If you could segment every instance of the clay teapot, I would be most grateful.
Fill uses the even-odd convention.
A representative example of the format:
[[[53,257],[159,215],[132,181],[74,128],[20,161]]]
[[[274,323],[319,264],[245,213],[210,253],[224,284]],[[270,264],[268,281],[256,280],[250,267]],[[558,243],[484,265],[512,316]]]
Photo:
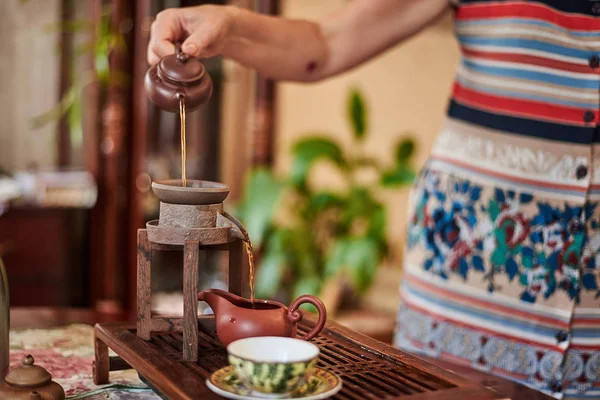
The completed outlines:
[[[296,337],[297,324],[304,316],[298,308],[302,303],[310,303],[317,308],[319,315],[318,321],[313,329],[301,339],[309,340],[316,336],[324,327],[326,320],[326,309],[322,301],[312,295],[303,295],[299,297],[291,304],[289,308],[279,302],[267,300],[257,300],[253,303],[249,300],[219,289],[204,290],[198,294],[198,300],[207,302],[214,312],[218,339],[226,346],[236,340],[250,337],[267,336]]]
[[[187,111],[193,111],[209,100],[213,89],[213,83],[203,64],[199,60],[181,52],[178,46],[176,53],[164,57],[147,71],[144,84],[146,92],[151,101],[161,109],[172,112],[178,112],[181,97],[183,97]]]
[[[34,365],[34,359],[31,355],[27,355],[22,360],[22,366],[11,369],[5,378],[5,382],[0,382],[0,398],[8,400],[61,400],[65,399],[65,393],[62,387],[52,380],[51,374],[42,367]]]

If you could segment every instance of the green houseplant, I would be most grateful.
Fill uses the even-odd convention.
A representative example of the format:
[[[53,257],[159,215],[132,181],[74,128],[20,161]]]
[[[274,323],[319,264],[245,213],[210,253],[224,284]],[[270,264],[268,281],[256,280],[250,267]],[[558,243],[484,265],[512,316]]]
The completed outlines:
[[[73,34],[81,34],[87,37],[85,41],[73,44],[73,51],[69,60],[68,71],[71,83],[56,106],[44,113],[32,119],[32,129],[38,129],[57,122],[62,118],[66,118],[71,140],[74,145],[81,145],[83,138],[82,118],[85,106],[83,92],[88,85],[94,83],[98,84],[101,92],[105,92],[109,79],[118,79],[125,82],[128,78],[123,74],[118,72],[110,76],[109,65],[110,54],[115,50],[124,49],[126,45],[123,35],[111,27],[111,6],[105,6],[97,22],[81,19],[74,19],[62,22],[49,24],[43,28],[48,32],[69,32]],[[91,56],[93,60],[93,66],[82,71],[76,71],[77,60],[84,56]]]
[[[358,90],[350,90],[346,111],[352,135],[352,145],[344,149],[326,134],[309,134],[294,144],[292,168],[288,176],[278,177],[272,171],[262,168],[252,170],[248,175],[242,199],[236,211],[248,230],[251,238],[259,250],[256,283],[257,296],[263,298],[279,298],[286,301],[305,293],[319,296],[329,281],[343,279],[359,296],[371,285],[377,268],[388,255],[386,228],[386,207],[376,196],[377,189],[406,185],[413,182],[415,173],[411,165],[415,142],[409,138],[403,138],[395,145],[393,162],[383,166],[378,157],[365,155],[364,140],[368,133],[368,113],[363,97]],[[318,161],[328,162],[335,167],[343,182],[344,189],[335,191],[315,189],[310,182],[309,175]],[[372,178],[365,182],[356,177],[369,171]],[[286,218],[279,218],[282,212]]]

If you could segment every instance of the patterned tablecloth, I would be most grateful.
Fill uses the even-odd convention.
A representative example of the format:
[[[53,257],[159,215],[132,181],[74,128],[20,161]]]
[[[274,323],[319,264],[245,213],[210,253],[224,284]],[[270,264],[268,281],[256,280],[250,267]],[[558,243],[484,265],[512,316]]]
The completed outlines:
[[[93,327],[85,325],[73,325],[62,328],[48,329],[32,329],[11,331],[10,341],[11,347],[10,353],[11,367],[19,366],[23,356],[30,354],[35,358],[35,363],[47,369],[53,377],[64,388],[68,399],[83,399],[104,400],[108,399],[129,400],[156,400],[161,399],[139,380],[137,372],[133,370],[111,372],[109,385],[98,386],[94,384],[92,377],[92,363],[94,359],[93,336]]]

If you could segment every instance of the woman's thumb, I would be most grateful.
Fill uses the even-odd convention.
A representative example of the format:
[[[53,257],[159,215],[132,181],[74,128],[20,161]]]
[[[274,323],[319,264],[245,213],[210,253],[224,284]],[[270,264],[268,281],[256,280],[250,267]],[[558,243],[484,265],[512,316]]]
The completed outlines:
[[[197,29],[186,39],[182,45],[182,51],[188,54],[193,57],[200,57],[205,49],[211,44],[206,33],[204,29]]]
[[[210,49],[214,49],[216,47],[219,36],[219,27],[208,24],[203,24],[192,33],[182,44],[182,51],[194,57],[207,57],[212,56]]]

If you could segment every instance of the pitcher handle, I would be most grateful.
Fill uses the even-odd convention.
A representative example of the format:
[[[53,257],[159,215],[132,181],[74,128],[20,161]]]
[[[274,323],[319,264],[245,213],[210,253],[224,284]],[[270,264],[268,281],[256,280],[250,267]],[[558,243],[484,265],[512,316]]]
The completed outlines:
[[[303,340],[310,340],[316,336],[323,328],[326,322],[327,316],[326,308],[323,302],[315,296],[309,295],[301,295],[290,306],[288,312],[288,318],[291,322],[296,323],[302,320],[303,316],[302,312],[299,310],[299,306],[304,303],[309,303],[317,308],[319,317],[315,327],[303,337],[300,338]]]

